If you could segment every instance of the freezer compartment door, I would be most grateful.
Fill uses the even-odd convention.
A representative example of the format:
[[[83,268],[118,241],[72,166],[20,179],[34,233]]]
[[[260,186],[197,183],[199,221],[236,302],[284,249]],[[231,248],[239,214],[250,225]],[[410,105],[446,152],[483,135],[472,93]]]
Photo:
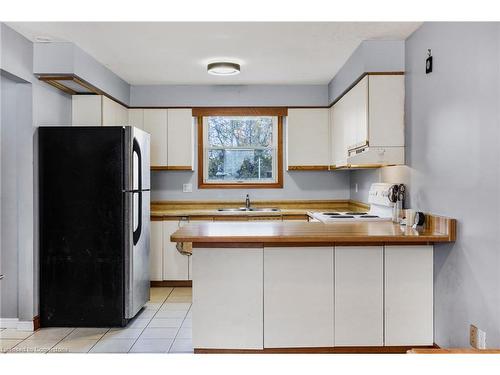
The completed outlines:
[[[150,190],[150,138],[149,134],[135,127],[125,127],[125,182],[124,191]]]
[[[127,245],[125,249],[125,319],[133,318],[149,299],[150,283],[149,265],[150,247],[150,191],[136,191],[134,192],[125,192],[125,199],[127,207],[126,216],[127,218],[125,232],[127,235]]]

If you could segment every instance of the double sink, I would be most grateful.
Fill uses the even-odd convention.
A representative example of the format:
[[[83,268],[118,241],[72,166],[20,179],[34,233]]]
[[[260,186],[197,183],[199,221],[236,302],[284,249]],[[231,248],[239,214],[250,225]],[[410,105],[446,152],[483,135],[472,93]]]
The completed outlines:
[[[281,210],[277,208],[250,208],[243,207],[239,208],[221,208],[216,211],[223,212],[278,212]]]

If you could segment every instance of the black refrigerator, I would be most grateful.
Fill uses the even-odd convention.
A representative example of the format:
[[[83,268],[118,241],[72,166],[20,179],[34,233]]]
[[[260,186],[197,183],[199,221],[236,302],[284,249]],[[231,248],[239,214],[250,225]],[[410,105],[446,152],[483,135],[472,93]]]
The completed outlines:
[[[40,323],[42,327],[94,327],[125,326],[133,318],[149,299],[150,203],[150,185],[149,134],[137,128],[126,126],[66,126],[62,127],[40,127],[38,131],[39,147],[39,205]]]

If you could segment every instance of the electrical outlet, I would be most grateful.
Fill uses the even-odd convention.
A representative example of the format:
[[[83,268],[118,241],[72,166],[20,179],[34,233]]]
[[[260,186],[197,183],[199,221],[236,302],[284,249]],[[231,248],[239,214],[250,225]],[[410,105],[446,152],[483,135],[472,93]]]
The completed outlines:
[[[357,194],[358,190],[358,183],[355,183],[355,191]]]
[[[474,325],[470,324],[470,343],[471,347],[478,349],[486,349],[486,332],[479,329]]]
[[[186,193],[191,193],[192,191],[192,184],[188,183],[189,184],[183,184],[183,192]]]

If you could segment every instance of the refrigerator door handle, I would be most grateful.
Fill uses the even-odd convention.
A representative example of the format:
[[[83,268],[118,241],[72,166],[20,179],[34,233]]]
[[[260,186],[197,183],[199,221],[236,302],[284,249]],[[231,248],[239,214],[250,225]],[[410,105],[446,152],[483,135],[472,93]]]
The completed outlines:
[[[133,144],[133,153],[136,153],[138,158],[138,193],[137,191],[138,197],[138,210],[137,214],[138,216],[138,224],[137,228],[133,231],[133,244],[136,245],[141,235],[142,227],[142,159],[141,152],[139,144],[134,137]]]

